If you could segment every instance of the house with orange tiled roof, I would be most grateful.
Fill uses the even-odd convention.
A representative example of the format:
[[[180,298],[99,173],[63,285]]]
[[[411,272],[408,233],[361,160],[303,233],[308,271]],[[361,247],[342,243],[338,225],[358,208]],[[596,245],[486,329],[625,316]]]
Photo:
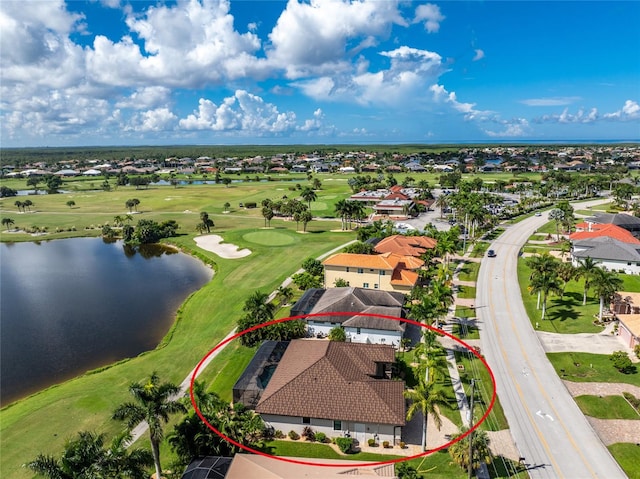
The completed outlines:
[[[436,248],[437,244],[436,240],[430,237],[424,236],[415,236],[393,235],[380,240],[375,246],[375,251],[378,253],[392,253],[400,255],[418,257],[425,253],[428,250]]]
[[[569,236],[570,241],[577,241],[606,236],[625,243],[636,244],[640,244],[640,240],[633,236],[631,232],[617,225],[610,223],[601,224],[589,222],[583,222],[576,225],[576,231]]]
[[[418,284],[419,277],[416,271],[424,265],[424,261],[416,257],[387,253],[371,255],[348,253],[339,253],[329,257],[323,261],[325,286],[327,288],[335,287],[336,280],[341,279],[347,282],[350,286],[408,293]]]
[[[395,360],[395,350],[392,346],[304,339],[291,341],[261,394],[255,410],[269,427],[285,432],[293,430],[301,434],[306,426],[317,432],[323,432],[329,437],[344,436],[348,435],[361,443],[373,438],[395,444],[400,441],[402,428],[406,423],[405,417],[404,382],[391,378],[391,368]]]

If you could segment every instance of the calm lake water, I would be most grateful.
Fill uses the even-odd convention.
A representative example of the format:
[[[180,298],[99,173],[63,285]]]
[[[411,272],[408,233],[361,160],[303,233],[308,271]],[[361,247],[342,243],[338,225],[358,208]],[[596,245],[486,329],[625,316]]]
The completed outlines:
[[[155,348],[172,324],[177,310],[186,297],[210,280],[212,272],[199,261],[185,254],[171,252],[156,246],[142,252],[136,252],[124,247],[123,242],[107,243],[95,238],[79,238],[36,243],[0,244],[0,401],[2,405],[90,370]]]

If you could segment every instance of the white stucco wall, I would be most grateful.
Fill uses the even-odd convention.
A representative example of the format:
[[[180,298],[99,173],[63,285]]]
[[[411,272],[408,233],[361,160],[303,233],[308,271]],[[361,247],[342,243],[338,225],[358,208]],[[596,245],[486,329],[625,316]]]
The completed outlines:
[[[358,333],[358,328],[345,327],[345,332],[349,341],[357,343],[382,344],[398,347],[403,334],[399,331],[386,331],[364,328],[360,328]],[[333,328],[339,326],[339,323],[328,323],[309,320],[307,324],[308,332],[313,336],[320,334],[326,337]]]
[[[392,425],[378,424],[362,424],[344,421],[341,421],[339,429],[334,429],[334,421],[325,419],[310,418],[310,424],[303,424],[301,417],[280,416],[278,415],[260,414],[266,425],[281,431],[286,435],[292,430],[301,435],[305,427],[309,426],[316,432],[322,432],[326,434],[328,438],[339,437],[343,437],[348,434],[353,438],[364,444],[376,435],[380,444],[384,441],[388,441],[392,445],[400,441],[401,433],[401,428]]]

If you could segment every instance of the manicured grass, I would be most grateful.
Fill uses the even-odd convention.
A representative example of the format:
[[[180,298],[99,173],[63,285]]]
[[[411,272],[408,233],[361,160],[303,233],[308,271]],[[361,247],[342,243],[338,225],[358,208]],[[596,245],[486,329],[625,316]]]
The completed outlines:
[[[584,414],[593,417],[603,419],[623,419],[640,420],[640,416],[630,404],[625,400],[623,396],[606,396],[602,397],[589,395],[585,395],[574,398],[576,402]],[[637,426],[640,427],[640,422]]]
[[[59,454],[66,440],[84,429],[112,435],[121,430],[122,424],[111,419],[111,413],[117,405],[129,400],[128,386],[131,382],[143,380],[156,370],[163,380],[180,383],[207,352],[212,348],[231,330],[242,312],[242,305],[251,292],[257,290],[268,292],[275,290],[286,277],[297,270],[304,258],[317,256],[352,239],[355,233],[330,233],[340,222],[318,221],[309,223],[311,234],[301,235],[295,232],[296,223],[273,219],[272,224],[279,233],[301,239],[292,246],[275,247],[246,242],[243,238],[248,233],[262,232],[263,219],[256,210],[244,210],[230,214],[216,213],[227,200],[236,208],[237,201],[258,200],[262,197],[272,196],[279,183],[254,184],[244,187],[225,188],[221,185],[151,188],[147,190],[137,190],[128,187],[109,192],[93,192],[74,198],[79,207],[71,210],[64,204],[70,195],[45,195],[34,200],[39,212],[20,216],[35,218],[39,225],[48,224],[54,229],[59,224],[85,224],[112,221],[114,216],[127,214],[123,202],[135,196],[141,200],[139,208],[144,212],[134,217],[159,220],[174,219],[181,225],[181,236],[170,239],[172,243],[186,251],[194,251],[202,258],[216,265],[216,273],[210,282],[187,299],[177,312],[175,323],[160,345],[154,350],[53,387],[3,408],[1,412],[0,439],[2,458],[0,475],[7,479],[32,477],[21,465],[40,453]],[[225,241],[252,250],[252,254],[242,259],[226,260],[197,247],[193,239],[200,211],[208,211],[216,226],[212,232],[221,235]],[[4,199],[0,204],[2,210],[13,206]],[[2,241],[9,236],[17,241],[18,236],[2,234]],[[205,377],[215,378],[212,372],[205,370]],[[30,236],[24,234],[22,240],[31,240]]]
[[[465,262],[460,271],[458,278],[461,281],[476,281],[477,279],[480,266],[480,263],[474,262]]]
[[[300,238],[295,238],[286,233],[267,229],[268,230],[257,231],[248,233],[243,236],[244,240],[250,243],[263,245],[266,246],[283,246],[292,244],[300,240]]]
[[[460,285],[458,290],[457,297],[467,299],[474,299],[476,296],[476,288],[474,287]]]
[[[456,306],[455,315],[456,317],[464,319],[475,318],[476,318],[476,313],[475,309],[470,307],[464,306]]]
[[[471,253],[470,252],[470,256],[475,258],[482,257],[484,256],[489,247],[490,242],[481,241],[477,241],[479,242],[476,242]]]
[[[608,446],[608,449],[630,479],[640,479],[640,445],[628,443],[618,443]]]
[[[207,390],[218,394],[222,400],[232,402],[232,390],[234,385],[255,354],[258,348],[251,348],[241,345],[239,341],[234,340],[225,347],[211,362],[198,379],[209,385]]]
[[[491,379],[488,371],[484,365],[471,353],[460,353],[456,352],[456,361],[458,365],[462,365],[464,368],[460,373],[460,377],[468,397],[471,392],[471,379],[476,379],[476,394],[474,406],[474,417],[477,421],[484,415],[490,403],[493,389]],[[485,430],[496,431],[506,429],[509,427],[501,405],[499,400],[496,396],[496,400],[490,414],[480,427]]]
[[[640,374],[636,369],[636,372],[631,374],[625,374],[618,371],[613,367],[608,355],[572,352],[570,353],[562,352],[564,353],[547,353],[547,356],[561,379],[578,382],[613,382],[633,384],[640,387]]]
[[[592,324],[599,309],[599,300],[593,297],[593,292],[588,296],[586,306],[582,305],[584,280],[570,281],[565,289],[565,293],[562,298],[552,295],[547,299],[547,313],[545,319],[541,320],[541,310],[536,310],[537,294],[528,294],[529,279],[531,271],[526,264],[525,259],[519,259],[518,264],[518,277],[524,305],[532,324],[538,323],[538,329],[544,331],[569,334],[574,333],[588,333],[601,332],[603,327]]]
[[[467,325],[457,323],[453,325],[453,332],[452,330],[453,335],[459,338],[464,340],[471,339],[479,339],[479,331],[477,327],[472,325],[467,326]]]

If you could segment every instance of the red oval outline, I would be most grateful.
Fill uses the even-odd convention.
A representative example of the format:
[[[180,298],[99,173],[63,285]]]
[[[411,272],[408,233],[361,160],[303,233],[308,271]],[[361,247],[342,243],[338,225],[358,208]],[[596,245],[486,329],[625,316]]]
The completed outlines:
[[[446,448],[463,439],[477,429],[487,418],[494,406],[497,395],[495,377],[486,360],[472,347],[460,339],[447,332],[429,325],[410,319],[372,313],[352,312],[329,312],[327,313],[314,313],[277,319],[257,325],[235,334],[223,340],[205,355],[193,371],[190,383],[190,399],[196,413],[209,429],[228,442],[245,451],[289,463],[321,467],[344,467],[344,464],[325,464],[282,457],[266,453],[241,444],[223,434],[208,422],[197,406],[193,392],[194,384],[200,369],[209,356],[226,344],[248,333],[271,325],[294,320],[320,316],[352,316],[356,315],[388,319],[415,325],[434,331],[450,338],[472,352],[482,363],[486,368],[490,376],[493,390],[491,400],[486,412],[474,426],[474,427],[460,435],[459,437],[433,449],[430,449],[419,454],[386,461],[358,463],[354,461],[349,461],[349,467],[370,467],[398,463],[426,456]]]

